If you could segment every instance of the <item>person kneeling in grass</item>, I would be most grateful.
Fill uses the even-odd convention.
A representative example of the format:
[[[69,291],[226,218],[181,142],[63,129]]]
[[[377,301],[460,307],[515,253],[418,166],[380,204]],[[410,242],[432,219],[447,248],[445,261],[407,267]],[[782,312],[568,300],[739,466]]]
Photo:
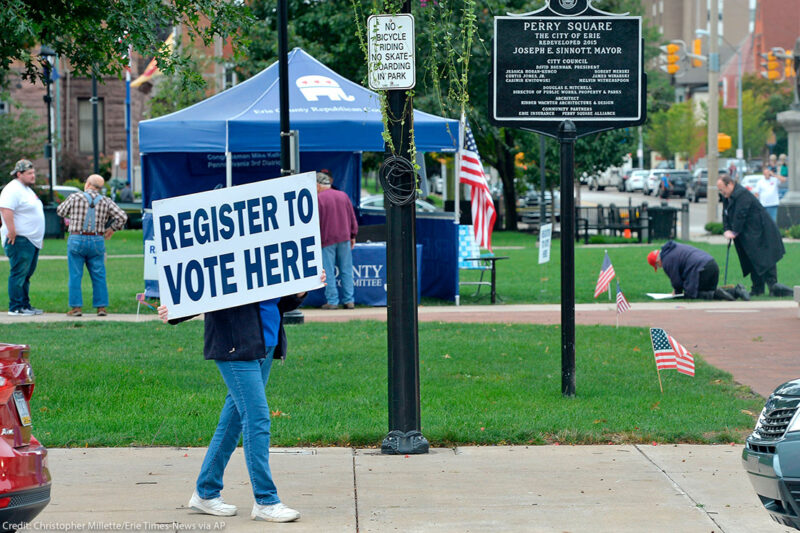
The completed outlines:
[[[737,285],[733,294],[722,288],[717,287],[719,275],[719,268],[713,257],[705,251],[688,245],[677,243],[670,240],[662,246],[661,250],[654,250],[647,255],[648,263],[657,271],[660,266],[668,276],[673,288],[673,294],[683,293],[685,298],[710,300],[714,299],[731,301],[738,297],[748,301],[750,297],[743,285]]]
[[[255,499],[251,519],[275,522],[291,522],[301,517],[299,512],[284,505],[279,499],[269,466],[270,414],[265,391],[273,359],[285,359],[287,342],[282,320],[284,313],[296,309],[302,302],[307,293],[300,294],[204,313],[204,357],[215,362],[228,389],[217,426],[200,470],[195,490],[187,506],[198,512],[218,516],[234,516],[237,512],[236,506],[224,502],[221,496],[224,470],[242,435],[246,463]],[[176,324],[194,317],[187,317],[169,320],[167,307],[163,305],[158,307],[158,315],[164,323]],[[324,270],[320,281],[325,282]]]

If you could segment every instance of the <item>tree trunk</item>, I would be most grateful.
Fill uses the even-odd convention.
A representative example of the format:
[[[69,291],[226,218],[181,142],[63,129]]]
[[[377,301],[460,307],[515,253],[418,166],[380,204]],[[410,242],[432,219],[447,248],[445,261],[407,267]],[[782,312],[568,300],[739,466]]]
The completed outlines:
[[[514,183],[515,179],[514,153],[513,155],[508,147],[513,146],[513,139],[511,134],[507,129],[502,128],[500,137],[497,141],[496,148],[497,160],[498,164],[497,169],[502,181],[504,191],[505,221],[505,230],[510,231],[517,231],[516,192]]]

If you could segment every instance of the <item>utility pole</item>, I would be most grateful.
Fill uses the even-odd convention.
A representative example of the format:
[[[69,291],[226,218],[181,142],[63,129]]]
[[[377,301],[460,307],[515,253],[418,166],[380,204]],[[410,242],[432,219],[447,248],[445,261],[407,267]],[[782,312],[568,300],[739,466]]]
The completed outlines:
[[[719,46],[718,27],[719,21],[717,0],[711,0],[709,15],[709,49],[708,72],[708,114],[707,165],[708,176],[707,195],[707,221],[717,221],[718,192],[716,186],[718,178],[718,136],[719,120],[718,111],[719,55]]]

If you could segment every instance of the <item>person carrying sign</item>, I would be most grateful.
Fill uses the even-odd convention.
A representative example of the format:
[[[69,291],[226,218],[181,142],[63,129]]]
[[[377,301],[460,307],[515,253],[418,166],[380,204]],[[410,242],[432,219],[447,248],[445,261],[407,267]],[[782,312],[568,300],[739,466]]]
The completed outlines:
[[[284,505],[279,499],[269,466],[270,414],[265,391],[273,359],[285,359],[287,351],[287,340],[283,325],[283,313],[296,309],[307,295],[302,293],[210,312],[204,314],[204,358],[214,360],[228,389],[216,429],[205,457],[188,507],[198,512],[218,516],[234,516],[238,507],[224,502],[221,496],[224,469],[243,435],[244,454],[255,500],[251,515],[251,519],[275,522],[290,522],[299,519],[301,513]],[[167,306],[161,305],[158,309],[159,318],[165,323],[176,324],[194,317],[192,316],[169,320]],[[324,270],[319,280],[325,282]]]
[[[128,215],[110,199],[101,194],[105,181],[101,176],[94,174],[88,177],[85,183],[84,192],[73,193],[57,207],[57,215],[69,219],[69,235],[67,244],[69,279],[69,307],[68,316],[77,317],[82,315],[82,299],[81,282],[85,264],[92,282],[93,296],[93,307],[97,308],[97,316],[106,316],[109,302],[105,268],[105,240],[110,239],[114,232],[123,229]]]

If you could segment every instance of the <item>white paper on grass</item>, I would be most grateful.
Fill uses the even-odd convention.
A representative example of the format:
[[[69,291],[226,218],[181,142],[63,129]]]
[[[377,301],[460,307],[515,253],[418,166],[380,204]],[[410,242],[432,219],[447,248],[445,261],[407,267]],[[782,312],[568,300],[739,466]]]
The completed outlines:
[[[656,300],[674,299],[679,298],[683,298],[683,294],[661,293],[645,293],[650,297]]]
[[[167,306],[170,318],[177,318],[237,306],[315,289],[321,286],[322,262],[315,172],[301,174],[162,200],[153,202],[153,219],[161,303]]]

